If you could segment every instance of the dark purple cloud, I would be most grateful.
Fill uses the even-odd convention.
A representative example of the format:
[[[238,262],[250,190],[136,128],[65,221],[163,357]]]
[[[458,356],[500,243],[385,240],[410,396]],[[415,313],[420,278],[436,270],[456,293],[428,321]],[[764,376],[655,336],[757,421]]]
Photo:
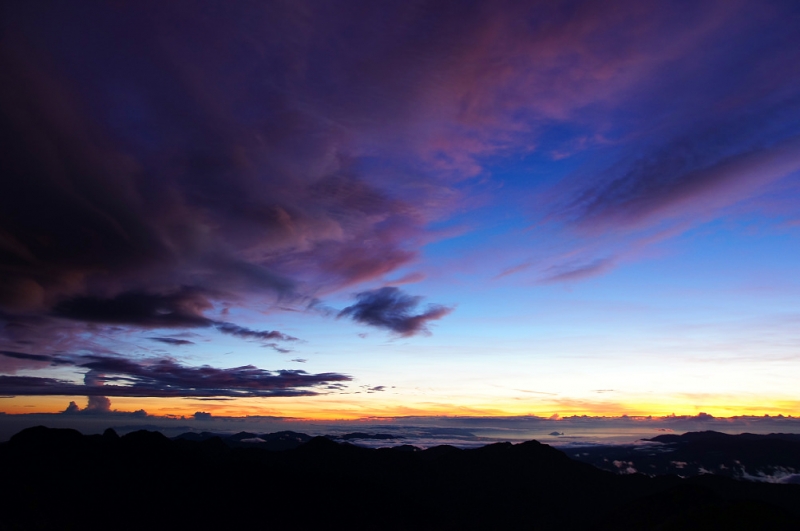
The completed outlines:
[[[433,3],[384,2],[228,4],[176,2],[102,4],[79,2],[42,11],[21,3],[7,9],[0,63],[8,79],[0,93],[2,158],[0,285],[0,307],[17,312],[47,312],[89,319],[98,312],[140,311],[130,326],[194,326],[221,301],[235,305],[292,303],[386,275],[418,258],[428,225],[463,207],[468,177],[481,173],[494,157],[530,151],[551,124],[571,124],[574,145],[614,144],[626,135],[637,140],[613,152],[618,164],[601,177],[586,179],[559,200],[553,217],[591,225],[606,219],[638,219],[700,193],[720,198],[731,180],[707,169],[772,148],[762,142],[781,120],[791,124],[797,106],[789,89],[797,78],[797,47],[780,45],[792,37],[791,4],[739,2],[669,3],[646,6],[631,0],[605,10],[595,3],[509,2]],[[186,285],[210,305],[184,313],[170,306]],[[766,119],[769,110],[790,113],[786,119]],[[169,308],[165,314],[148,311],[155,302]]]
[[[107,411],[110,403],[106,397],[120,396],[127,397],[245,397],[302,396],[318,394],[314,389],[352,380],[350,376],[334,373],[309,374],[304,371],[292,370],[269,371],[250,365],[227,369],[221,369],[208,366],[188,367],[168,358],[144,361],[98,356],[81,356],[69,360],[76,368],[85,369],[84,384],[53,378],[25,376],[0,376],[0,394],[27,396],[56,395],[84,395],[90,397],[88,410]]]
[[[283,332],[250,328],[223,313],[230,308],[298,310],[321,297],[364,282],[379,280],[420,258],[420,247],[440,236],[430,227],[491,198],[471,197],[494,178],[493,167],[533,155],[562,160],[578,153],[592,160],[577,166],[573,178],[554,186],[534,215],[593,234],[622,232],[675,219],[691,224],[800,168],[798,140],[800,60],[796,2],[771,1],[645,2],[618,0],[608,5],[590,1],[366,2],[174,2],[55,3],[44,10],[29,2],[16,2],[5,9],[0,44],[0,220],[0,348],[13,352],[104,352],[101,337],[126,337],[132,330],[185,329],[216,331],[286,351],[273,342],[294,340]],[[426,324],[450,311],[435,305],[417,312],[418,299],[386,288],[364,293],[340,315],[405,336],[426,331]],[[571,280],[604,272],[620,261],[613,249],[599,249],[557,264],[544,260],[547,281]],[[47,361],[2,356],[2,372],[47,366]],[[508,179],[509,194],[526,198],[539,173],[519,170],[524,190]]]
[[[168,337],[151,337],[147,339],[154,341],[164,343],[164,344],[176,346],[191,345],[195,344],[193,341]]]
[[[183,288],[175,292],[167,294],[153,294],[138,292],[123,293],[113,299],[103,299],[83,297],[66,300],[56,305],[53,311],[54,316],[78,321],[128,325],[144,328],[214,328],[219,332],[241,338],[262,341],[296,341],[297,338],[275,331],[254,330],[228,322],[216,321],[204,316],[203,312],[213,307],[207,296],[197,289]],[[163,343],[175,345],[193,344],[189,341],[166,338],[150,338]],[[273,343],[267,345],[281,352],[288,352]]]
[[[170,5],[124,3],[114,6],[79,1],[69,8],[55,6],[46,13],[20,4],[6,10],[0,47],[0,66],[9,79],[0,90],[0,251],[0,309],[7,318],[0,348],[23,348],[36,353],[75,351],[103,352],[102,337],[129,338],[128,332],[144,329],[206,329],[257,342],[283,353],[289,351],[277,343],[297,339],[280,331],[255,329],[219,316],[229,308],[303,307],[316,296],[386,275],[417,258],[427,222],[444,217],[458,200],[455,191],[409,167],[399,180],[369,166],[379,152],[363,144],[363,132],[375,126],[381,107],[394,100],[401,106],[391,112],[400,117],[407,109],[390,82],[370,69],[384,62],[374,57],[364,64],[354,56],[374,36],[370,21],[360,21],[352,39],[340,30],[357,4],[340,9],[314,5],[306,18],[303,6],[242,4],[208,11],[185,1]],[[4,357],[0,370],[12,374],[21,367],[40,368],[48,363]],[[161,337],[152,340],[174,346],[190,344],[184,340]],[[329,55],[333,37],[347,53]],[[388,90],[380,99],[362,96]],[[387,53],[395,46],[388,42],[380,47]]]
[[[31,354],[19,352],[9,351],[0,351],[0,355],[2,355],[9,358],[21,360],[25,360],[37,362],[43,362],[50,363],[54,361],[54,360],[51,356]]]
[[[156,294],[140,292],[127,292],[112,298],[82,297],[71,298],[56,304],[53,310],[54,316],[83,321],[133,325],[146,328],[178,328],[207,327],[212,325],[213,321],[203,316],[203,312],[213,307],[207,297],[200,290],[183,288],[175,292],[167,294]]]
[[[231,323],[219,322],[214,324],[215,328],[219,331],[223,333],[247,339],[268,340],[295,341],[298,339],[283,333],[276,331],[260,331],[254,330]]]
[[[193,10],[128,5],[121,9],[84,4],[71,9],[55,9],[47,17],[23,8],[11,10],[20,33],[8,36],[1,60],[16,82],[7,84],[0,100],[10,119],[4,121],[4,176],[3,224],[9,232],[1,304],[14,308],[56,307],[72,314],[89,313],[98,308],[82,297],[113,299],[122,295],[133,305],[132,294],[192,285],[215,291],[214,299],[233,299],[245,289],[268,299],[298,296],[299,281],[328,286],[346,285],[386,273],[414,258],[415,250],[404,248],[404,238],[419,232],[423,220],[412,205],[392,197],[359,174],[342,150],[345,132],[328,118],[308,109],[301,92],[288,97],[292,66],[280,59],[300,60],[275,48],[263,57],[262,46],[275,46],[273,31],[285,33],[275,17],[252,7],[231,9],[221,18],[192,14],[180,30],[162,25]],[[255,16],[271,28],[248,44],[258,23],[239,36],[234,26]],[[229,41],[221,50],[201,44],[207,39]],[[264,85],[265,77],[277,83]]]
[[[384,287],[379,289],[356,294],[357,303],[347,307],[339,312],[338,316],[351,318],[355,321],[377,327],[387,329],[401,336],[411,336],[416,334],[428,332],[427,323],[433,320],[437,320],[450,313],[454,309],[434,304],[429,304],[424,312],[415,313],[422,297],[409,295],[394,287]]]
[[[48,355],[4,350],[0,350],[0,372],[11,374],[15,374],[18,370],[29,369],[41,369],[49,366],[56,367],[60,365],[70,365],[71,361]]]

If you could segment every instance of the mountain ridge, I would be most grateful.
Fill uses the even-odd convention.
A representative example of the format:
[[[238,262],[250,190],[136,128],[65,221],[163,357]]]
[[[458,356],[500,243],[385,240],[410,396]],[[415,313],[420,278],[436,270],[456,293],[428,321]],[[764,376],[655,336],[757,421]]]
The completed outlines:
[[[271,451],[260,448],[264,443],[240,443],[255,434],[239,433],[229,445],[217,436],[167,438],[159,433],[142,430],[118,437],[112,429],[101,435],[82,435],[74,430],[37,427],[24,430],[0,446],[0,465],[11,494],[3,498],[0,529],[94,529],[113,521],[121,529],[138,529],[153,522],[175,527],[259,526],[307,529],[343,524],[352,529],[687,529],[741,529],[797,529],[800,522],[800,486],[759,484],[720,477],[681,478],[674,476],[618,475],[572,459],[560,450],[538,442],[496,443],[472,450],[447,445],[413,450],[406,446],[372,449],[316,436],[290,449]],[[283,432],[281,436],[297,438],[297,434]]]

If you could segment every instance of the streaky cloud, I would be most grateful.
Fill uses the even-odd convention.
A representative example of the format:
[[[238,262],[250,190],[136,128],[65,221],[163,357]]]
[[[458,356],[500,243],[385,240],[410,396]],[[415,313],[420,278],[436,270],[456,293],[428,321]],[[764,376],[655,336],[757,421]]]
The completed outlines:
[[[241,326],[226,322],[215,322],[214,327],[220,332],[238,337],[247,339],[270,340],[293,341],[297,341],[297,338],[282,333],[278,331],[262,331],[254,330]]]
[[[82,297],[69,299],[56,305],[53,311],[54,316],[73,320],[128,325],[146,328],[207,328],[212,327],[222,333],[245,339],[253,339],[263,341],[296,341],[296,338],[280,332],[255,330],[229,322],[213,320],[203,314],[214,306],[200,288],[184,288],[171,293],[126,292],[112,298]],[[188,341],[165,338],[150,338],[155,340],[176,345],[192,343]]]
[[[166,358],[144,361],[90,355],[73,358],[72,365],[85,370],[83,385],[61,379],[26,376],[0,376],[0,393],[23,396],[83,395],[93,397],[243,397],[302,396],[319,394],[314,388],[351,380],[351,376],[335,373],[310,374],[300,370],[287,370],[269,371],[250,365],[226,369],[207,366],[189,367]],[[90,409],[101,410],[106,407],[106,402],[101,398],[90,399]]]
[[[189,340],[167,337],[151,337],[147,339],[154,341],[159,342],[170,345],[177,346],[189,345],[193,345],[196,343]]]
[[[562,214],[591,230],[613,226],[639,226],[666,218],[701,217],[708,214],[711,209],[728,206],[749,196],[758,188],[800,171],[800,137],[792,137],[770,147],[759,147],[712,161],[704,161],[702,155],[681,153],[680,146],[669,146],[649,160],[638,161],[624,174],[585,190],[566,207]]]

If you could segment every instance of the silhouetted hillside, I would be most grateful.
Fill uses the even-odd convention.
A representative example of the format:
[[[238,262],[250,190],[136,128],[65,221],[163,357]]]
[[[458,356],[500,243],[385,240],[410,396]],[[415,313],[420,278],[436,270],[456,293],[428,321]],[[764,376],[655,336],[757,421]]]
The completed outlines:
[[[686,433],[682,435],[666,434],[646,440],[660,444],[565,449],[569,456],[607,470],[626,473],[634,471],[651,475],[660,474],[675,474],[683,476],[694,476],[702,474],[711,474],[742,479],[758,479],[764,481],[790,483],[800,483],[800,434],[772,434],[766,435],[748,434],[732,435],[711,431]]]
[[[312,437],[292,450],[264,451],[262,443],[241,443],[254,434],[236,434],[228,444],[218,436],[184,436],[171,440],[155,432],[138,431],[118,438],[111,430],[102,435],[84,436],[73,430],[56,430],[39,427],[25,430],[0,447],[0,465],[7,494],[3,496],[0,529],[152,529],[156,528],[247,529],[557,529],[799,529],[800,519],[800,486],[761,484],[708,476],[682,480],[675,476],[616,475],[570,459],[562,452],[532,440],[521,444],[499,443],[472,450],[443,446],[422,450],[409,447],[367,449],[321,437]],[[285,432],[277,440],[298,435]]]
[[[180,435],[174,438],[176,440],[195,442],[205,441],[216,437],[228,447],[233,448],[251,448],[255,447],[263,450],[272,451],[281,451],[295,448],[300,445],[310,440],[311,436],[301,433],[290,431],[282,431],[268,434],[258,434],[247,432],[240,432],[234,435],[218,434],[210,432],[193,433],[189,432]]]

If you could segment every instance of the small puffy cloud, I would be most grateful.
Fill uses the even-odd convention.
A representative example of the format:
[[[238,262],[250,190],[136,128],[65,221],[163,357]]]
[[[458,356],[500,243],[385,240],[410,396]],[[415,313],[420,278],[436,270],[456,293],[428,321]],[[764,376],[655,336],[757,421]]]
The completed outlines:
[[[415,313],[422,297],[409,295],[394,287],[385,287],[375,290],[361,292],[356,295],[357,302],[339,312],[338,317],[348,317],[358,322],[381,328],[387,329],[396,334],[406,337],[422,333],[429,333],[427,326],[428,322],[439,319],[452,312],[453,308],[433,304],[429,304],[424,312]]]
[[[85,411],[100,412],[109,412],[111,409],[111,402],[109,398],[105,396],[88,396],[88,403]]]

